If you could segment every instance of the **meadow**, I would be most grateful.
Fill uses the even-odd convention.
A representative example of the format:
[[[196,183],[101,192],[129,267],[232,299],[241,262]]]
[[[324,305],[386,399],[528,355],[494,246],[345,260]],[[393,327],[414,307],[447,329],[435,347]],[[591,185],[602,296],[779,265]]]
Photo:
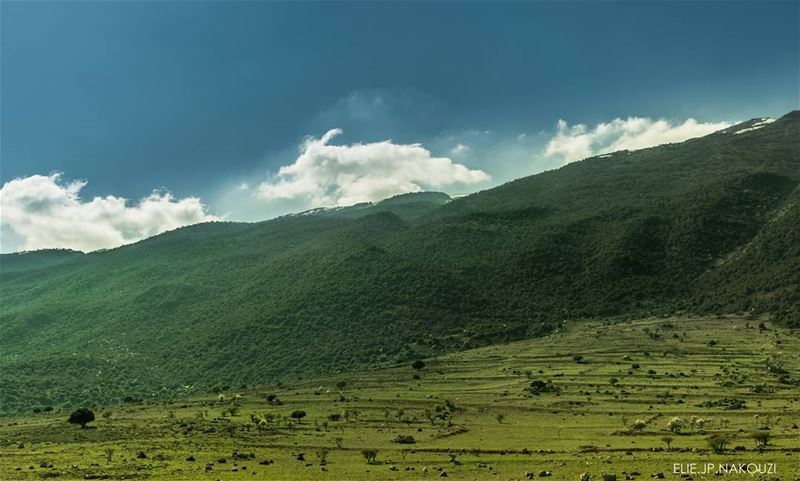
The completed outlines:
[[[0,480],[77,479],[226,480],[259,479],[282,480],[405,480],[435,477],[476,480],[547,478],[563,480],[706,479],[714,474],[686,474],[689,463],[721,465],[747,463],[760,474],[726,473],[737,479],[800,479],[800,334],[756,319],[723,316],[651,318],[621,321],[567,321],[553,333],[542,338],[486,347],[424,360],[424,366],[407,364],[313,379],[301,379],[265,387],[226,387],[202,396],[166,401],[137,401],[115,406],[93,407],[97,419],[85,428],[67,422],[70,411],[55,411],[0,418]],[[674,474],[676,462],[683,465],[684,474]],[[765,473],[771,463],[776,473]]]

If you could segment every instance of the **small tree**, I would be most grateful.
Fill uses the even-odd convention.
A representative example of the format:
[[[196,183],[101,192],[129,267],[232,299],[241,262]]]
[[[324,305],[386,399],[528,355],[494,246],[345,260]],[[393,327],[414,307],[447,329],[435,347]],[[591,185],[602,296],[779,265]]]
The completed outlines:
[[[671,450],[671,444],[673,440],[674,439],[670,436],[665,436],[661,438],[661,441],[665,443],[667,445],[667,449],[670,450]]]
[[[376,449],[364,449],[363,451],[362,449],[362,454],[365,458],[366,459],[368,464],[373,464],[376,460],[376,458],[378,454],[378,450]]]
[[[412,368],[416,370],[420,370],[424,368],[427,365],[421,360],[417,360],[412,363]]]
[[[635,420],[632,426],[632,429],[637,432],[641,432],[645,429],[647,425],[645,421],[640,419],[636,419],[638,420]]]
[[[316,451],[315,452],[315,453],[319,460],[320,464],[320,466],[325,466],[327,463],[327,457],[329,453],[329,450],[325,448],[322,448]]]
[[[86,408],[82,408],[73,412],[69,417],[68,422],[74,424],[79,424],[83,430],[86,426],[86,424],[95,420],[95,416],[94,412],[90,409]]]
[[[769,442],[771,435],[770,431],[764,430],[758,430],[753,433],[751,437],[756,441],[756,448],[762,448],[767,446]]]
[[[306,412],[302,410],[296,410],[291,413],[290,417],[294,419],[299,423],[300,423],[302,419],[306,416]]]
[[[505,414],[501,413],[500,413],[496,415],[496,420],[497,418],[498,423],[502,424],[505,418]]]
[[[685,424],[683,420],[678,417],[673,417],[667,424],[667,429],[671,432],[676,433],[680,433],[683,428]]]
[[[707,442],[712,449],[716,453],[723,453],[727,446],[730,441],[726,436],[717,434],[707,438]]]

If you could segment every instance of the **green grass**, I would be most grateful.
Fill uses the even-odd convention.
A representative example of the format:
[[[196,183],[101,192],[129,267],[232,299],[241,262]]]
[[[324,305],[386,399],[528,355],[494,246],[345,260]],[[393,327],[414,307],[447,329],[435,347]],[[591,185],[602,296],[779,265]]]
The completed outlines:
[[[0,480],[77,479],[231,480],[248,479],[412,480],[438,476],[441,468],[453,479],[525,479],[525,472],[552,471],[552,478],[576,481],[584,471],[599,480],[604,472],[643,480],[660,471],[673,480],[673,463],[776,462],[780,479],[797,479],[800,467],[800,334],[767,323],[766,330],[758,329],[759,321],[736,317],[675,317],[616,322],[566,322],[552,336],[488,347],[428,359],[417,380],[409,364],[329,377],[296,380],[277,387],[225,390],[226,401],[220,401],[215,393],[192,398],[97,408],[98,420],[85,430],[66,423],[68,411],[4,418],[0,421]],[[694,416],[708,420],[703,427],[670,434],[665,425],[676,416],[688,421]],[[732,438],[727,453],[712,454],[705,438],[720,433]],[[758,452],[749,433],[767,424],[771,434],[769,446]],[[528,394],[530,382],[539,379],[552,382],[561,393]],[[454,406],[452,419],[429,422],[426,413],[446,404]],[[264,432],[258,432],[249,418],[252,414],[278,416]],[[744,410],[702,406],[726,398],[745,401]],[[236,394],[243,396],[237,415],[221,415]],[[360,452],[370,447],[379,451],[376,464],[368,465]],[[297,409],[308,413],[300,424],[283,420]],[[322,471],[316,452],[329,449],[326,471]],[[414,435],[416,444],[392,443],[398,435]],[[349,420],[327,421],[329,414],[350,412]],[[275,407],[264,400],[267,394],[274,393],[284,404]],[[630,429],[637,419],[647,422],[640,434]],[[233,452],[253,453],[255,458],[234,459]],[[673,439],[671,451],[661,439],[669,434]],[[106,448],[114,449],[111,461],[106,461]],[[148,458],[135,459],[139,450]],[[295,459],[303,452],[305,461]]]

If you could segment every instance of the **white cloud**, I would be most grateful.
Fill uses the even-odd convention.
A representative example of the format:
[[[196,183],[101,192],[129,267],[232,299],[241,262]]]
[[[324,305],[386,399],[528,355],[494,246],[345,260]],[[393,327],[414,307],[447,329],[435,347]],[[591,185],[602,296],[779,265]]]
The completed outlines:
[[[452,149],[451,150],[451,154],[454,155],[459,155],[467,153],[471,151],[472,150],[470,146],[459,143]]]
[[[590,129],[584,124],[569,125],[563,120],[559,120],[557,134],[546,144],[545,153],[547,157],[557,158],[566,163],[592,156],[622,150],[635,150],[667,143],[681,142],[691,138],[703,136],[728,127],[733,124],[726,122],[699,122],[691,118],[681,122],[673,122],[663,119],[654,120],[649,118],[631,117],[625,119],[618,118],[608,123],[601,123]]]
[[[474,184],[489,180],[489,175],[479,170],[472,170],[445,157],[433,157],[430,152],[419,144],[396,144],[389,140],[367,144],[329,145],[330,140],[341,133],[341,129],[332,129],[320,138],[308,137],[302,145],[300,154],[293,164],[282,166],[276,175],[258,186],[257,195],[264,200],[303,199],[310,206],[350,205],[360,202],[379,200],[393,195],[430,189],[438,189],[455,184]]]
[[[9,181],[0,190],[0,223],[6,232],[9,227],[21,242],[15,249],[32,250],[46,248],[69,248],[86,251],[115,247],[182,226],[205,221],[218,220],[215,216],[209,215],[198,198],[191,197],[176,199],[169,193],[154,192],[134,205],[128,205],[125,198],[111,196],[97,197],[87,202],[78,196],[86,181],[63,182],[61,174],[55,173],[48,176],[36,175]],[[2,245],[4,251],[12,250],[9,245]]]

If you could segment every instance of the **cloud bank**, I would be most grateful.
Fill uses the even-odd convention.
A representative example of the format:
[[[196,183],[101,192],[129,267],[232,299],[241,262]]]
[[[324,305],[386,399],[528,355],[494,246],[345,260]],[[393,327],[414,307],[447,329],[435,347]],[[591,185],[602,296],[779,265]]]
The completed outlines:
[[[6,234],[8,227],[21,243],[13,250],[31,250],[47,248],[68,248],[86,251],[115,247],[140,240],[179,227],[205,221],[218,220],[215,216],[208,214],[198,198],[191,197],[176,199],[169,193],[154,192],[134,205],[128,205],[126,199],[114,196],[96,197],[89,201],[82,200],[79,195],[86,182],[82,181],[63,182],[61,173],[55,173],[48,176],[36,175],[9,181],[0,190],[0,222]],[[3,252],[11,250],[11,246],[2,245]]]
[[[546,157],[561,159],[564,164],[595,155],[622,150],[634,150],[669,143],[681,142],[691,138],[700,137],[731,126],[729,122],[699,122],[691,118],[678,123],[662,119],[655,120],[641,117],[630,117],[626,119],[617,118],[607,123],[601,123],[590,129],[584,124],[569,125],[563,120],[559,120],[557,133],[546,145],[544,153]]]
[[[389,140],[367,144],[329,145],[332,139],[343,132],[339,129],[332,129],[320,138],[308,137],[302,145],[300,154],[294,163],[281,167],[276,175],[257,186],[256,195],[263,200],[303,199],[311,206],[340,206],[381,199],[403,193],[442,188],[454,185],[471,185],[489,180],[491,176],[480,170],[472,170],[445,157],[435,157],[419,144],[396,144]]]

